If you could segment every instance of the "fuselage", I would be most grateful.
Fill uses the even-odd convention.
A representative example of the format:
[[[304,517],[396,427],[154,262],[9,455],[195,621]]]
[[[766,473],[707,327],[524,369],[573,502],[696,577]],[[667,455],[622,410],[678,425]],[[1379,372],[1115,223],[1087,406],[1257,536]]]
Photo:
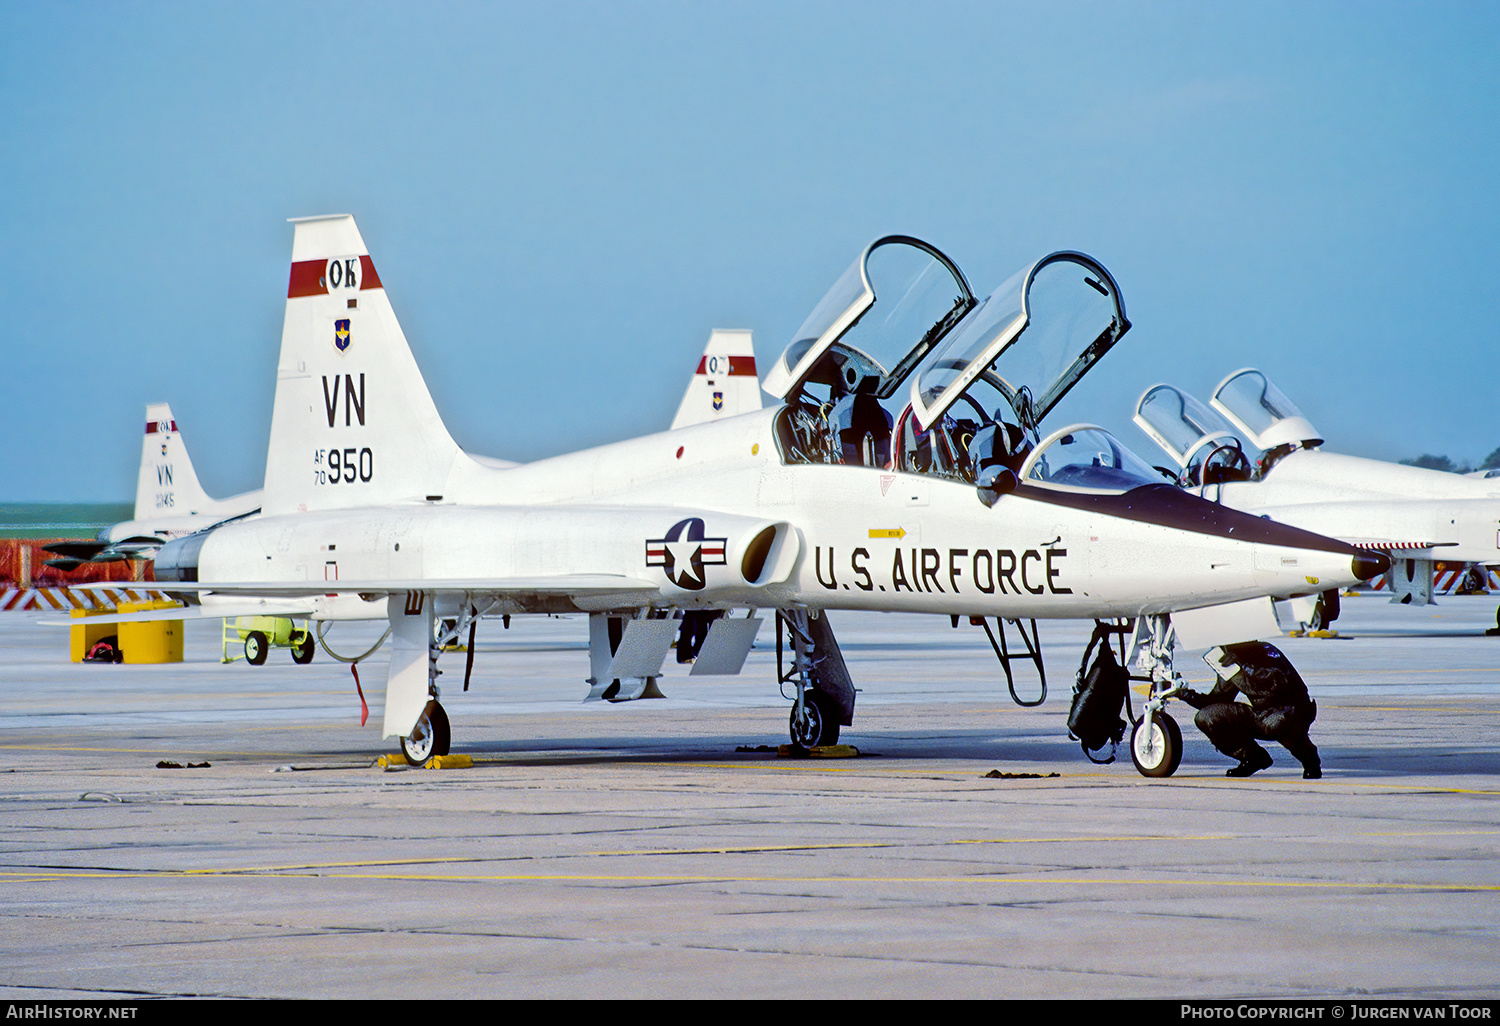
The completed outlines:
[[[456,460],[440,498],[341,510],[263,516],[223,526],[205,538],[197,564],[200,582],[469,581],[482,593],[486,581],[592,572],[655,583],[658,606],[790,606],[1045,618],[1109,618],[1207,606],[1263,595],[1286,597],[1352,584],[1369,570],[1349,546],[1230,511],[1163,486],[1116,495],[1025,484],[988,507],[967,482],[859,466],[782,463],[770,409],[507,468]],[[514,595],[496,611],[558,611],[555,599]]]

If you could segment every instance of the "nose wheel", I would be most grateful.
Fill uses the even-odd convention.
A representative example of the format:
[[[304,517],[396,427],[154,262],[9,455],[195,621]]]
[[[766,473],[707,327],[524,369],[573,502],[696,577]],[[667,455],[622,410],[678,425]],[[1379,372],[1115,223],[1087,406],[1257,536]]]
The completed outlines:
[[[1182,739],[1180,730],[1175,721],[1165,712],[1159,710],[1141,718],[1132,732],[1130,748],[1132,759],[1138,771],[1144,776],[1162,778],[1171,776],[1179,766],[1182,752]]]
[[[800,704],[793,705],[790,717],[790,735],[793,743],[805,748],[836,744],[841,730],[836,711],[816,691],[808,690]]]
[[[411,735],[401,739],[402,754],[410,765],[419,766],[434,756],[448,755],[451,735],[448,718],[442,706],[436,701],[431,701],[426,706]]]

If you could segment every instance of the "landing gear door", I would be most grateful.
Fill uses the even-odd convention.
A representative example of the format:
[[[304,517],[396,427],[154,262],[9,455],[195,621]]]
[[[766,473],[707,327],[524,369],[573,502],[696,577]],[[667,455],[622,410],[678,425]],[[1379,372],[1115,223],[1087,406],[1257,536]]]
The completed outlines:
[[[382,737],[407,737],[412,733],[430,697],[430,657],[433,635],[433,606],[430,595],[422,592],[394,592],[387,599],[388,615],[392,636],[391,658],[388,673]]]

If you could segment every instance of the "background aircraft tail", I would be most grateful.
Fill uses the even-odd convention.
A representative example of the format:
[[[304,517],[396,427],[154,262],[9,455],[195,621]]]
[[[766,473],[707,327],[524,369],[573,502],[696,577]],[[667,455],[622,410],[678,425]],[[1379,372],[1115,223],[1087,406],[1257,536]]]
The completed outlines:
[[[671,425],[672,429],[730,417],[762,408],[761,388],[758,380],[751,331],[716,329],[712,333]]]
[[[216,502],[204,492],[196,475],[169,405],[162,402],[146,406],[145,430],[135,502],[134,520],[165,516],[184,516],[206,512],[216,506]]]
[[[454,463],[464,458],[440,418],[352,216],[347,215],[295,219],[293,251],[268,454],[263,509],[269,514],[420,501],[444,495]]]

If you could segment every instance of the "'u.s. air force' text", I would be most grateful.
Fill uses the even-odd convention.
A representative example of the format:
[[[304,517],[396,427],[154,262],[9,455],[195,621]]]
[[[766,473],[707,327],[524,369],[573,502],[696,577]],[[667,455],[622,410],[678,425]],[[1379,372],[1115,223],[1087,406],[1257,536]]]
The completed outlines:
[[[873,559],[867,547],[853,548],[846,561],[839,557],[836,547],[814,546],[814,563],[817,580],[826,590],[901,591],[954,594],[975,591],[985,594],[1073,594],[1072,589],[1060,584],[1067,548],[1029,549],[1018,552],[1010,549],[923,548],[893,549],[887,574],[884,557]]]

